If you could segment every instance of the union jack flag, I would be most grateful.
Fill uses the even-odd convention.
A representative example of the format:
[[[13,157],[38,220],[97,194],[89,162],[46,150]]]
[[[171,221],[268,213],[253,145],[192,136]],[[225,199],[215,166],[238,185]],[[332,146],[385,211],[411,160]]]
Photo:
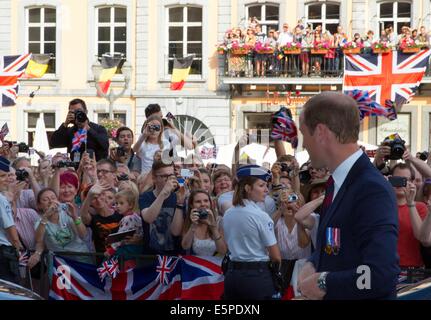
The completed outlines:
[[[295,123],[292,117],[290,110],[283,106],[282,106],[279,111],[272,115],[272,125],[271,138],[274,140],[280,140],[290,142],[293,148],[297,148],[298,140],[297,128]]]
[[[345,54],[345,66],[343,84],[343,91],[346,93],[355,89],[367,91],[372,99],[384,107],[386,100],[394,101],[397,108],[401,107],[401,105],[410,100],[419,86],[425,72],[429,57],[431,53],[430,49],[426,49],[414,54],[407,54],[400,51],[391,51],[385,54]]]
[[[201,158],[205,160],[214,159],[217,157],[217,148],[213,146],[214,147],[211,147],[203,146],[200,151],[200,154]]]
[[[24,73],[30,59],[31,54],[23,54],[25,55],[5,56],[0,56],[0,106],[14,106],[18,93],[19,85],[18,80]]]
[[[96,266],[53,255],[52,280],[50,294],[50,299],[61,300],[164,300],[187,299],[220,299],[224,288],[223,283],[224,279],[221,270],[221,258],[215,257],[199,257],[193,256],[167,257],[165,265],[172,270],[163,274],[167,281],[160,282],[160,273],[157,269],[164,257],[158,258],[150,265],[140,268],[136,268],[120,272],[116,278],[107,277],[100,281]],[[168,262],[171,257],[170,265]]]
[[[76,131],[72,140],[72,152],[79,151],[80,148],[82,143],[86,143],[87,141],[87,130],[83,129],[78,129],[80,130]]]
[[[103,261],[102,265],[97,270],[100,277],[102,281],[103,281],[106,276],[110,276],[114,278],[118,275],[119,271],[119,266],[118,259],[115,257],[108,260],[104,261]]]
[[[175,257],[170,257],[157,255],[159,264],[156,268],[156,272],[158,273],[156,280],[159,280],[159,283],[163,285],[163,284],[168,285],[169,283],[168,275],[174,270],[179,259]]]

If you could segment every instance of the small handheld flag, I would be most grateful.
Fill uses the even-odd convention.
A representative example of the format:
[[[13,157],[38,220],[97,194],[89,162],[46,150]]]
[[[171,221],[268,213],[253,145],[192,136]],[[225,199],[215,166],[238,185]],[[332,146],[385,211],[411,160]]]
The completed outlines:
[[[5,123],[2,127],[0,131],[0,139],[3,143],[5,137],[6,137],[9,132],[9,129],[7,123]]]
[[[24,73],[23,78],[27,79],[32,78],[40,78],[46,73],[48,69],[48,65],[51,58],[50,55],[46,54],[32,54],[31,58]]]

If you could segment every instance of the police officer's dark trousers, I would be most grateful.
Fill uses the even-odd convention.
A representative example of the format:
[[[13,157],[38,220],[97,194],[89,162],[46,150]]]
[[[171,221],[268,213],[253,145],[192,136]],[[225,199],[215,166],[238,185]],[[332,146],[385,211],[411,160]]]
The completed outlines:
[[[228,300],[267,300],[272,299],[272,296],[276,293],[271,271],[269,268],[268,262],[238,262],[230,261],[229,263],[228,270],[225,276],[224,287],[224,298]]]

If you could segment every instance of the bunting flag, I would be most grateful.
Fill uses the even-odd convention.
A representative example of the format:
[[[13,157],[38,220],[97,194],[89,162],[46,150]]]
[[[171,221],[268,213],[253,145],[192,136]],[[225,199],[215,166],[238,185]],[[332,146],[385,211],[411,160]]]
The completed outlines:
[[[9,132],[9,129],[7,123],[5,123],[2,127],[0,131],[0,139],[3,143],[5,137],[6,137]]]
[[[79,151],[80,148],[82,143],[87,143],[87,130],[83,129],[78,129],[74,134],[74,136],[72,140],[72,148],[71,150],[72,152]]]
[[[106,276],[110,276],[114,280],[119,273],[119,267],[118,258],[114,257],[107,260],[103,261],[102,265],[97,269],[97,271],[102,282]]]
[[[46,73],[48,69],[48,65],[51,58],[49,54],[32,54],[29,62],[23,76],[24,79],[39,78],[40,78]]]
[[[290,142],[293,148],[296,148],[298,144],[298,136],[296,124],[293,120],[290,110],[283,106],[282,106],[279,111],[272,115],[272,125],[271,138],[274,140],[280,140]]]
[[[110,87],[111,81],[117,71],[117,69],[121,61],[121,58],[114,57],[109,55],[103,55],[101,61],[102,71],[99,77],[99,79],[98,84],[101,91],[105,94],[107,94]]]
[[[171,82],[170,89],[173,90],[182,90],[191,68],[191,66],[196,55],[192,54],[184,58],[174,58],[174,62]]]
[[[355,100],[356,100],[357,104],[360,114],[360,120],[362,120],[368,116],[383,116],[391,120],[396,120],[397,116],[394,102],[388,99],[385,102],[385,106],[382,106],[378,103],[372,100],[367,90],[359,90],[355,89],[346,93],[350,96]]]
[[[134,268],[119,272],[115,278],[106,276],[101,280],[96,266],[53,255],[53,266],[50,270],[52,281],[49,295],[51,299],[60,300],[172,300],[176,299],[187,300],[191,299],[220,300],[224,289],[224,278],[221,268],[222,257],[183,256],[175,257],[157,257],[154,262],[139,268]]]
[[[19,86],[18,78],[22,76],[29,62],[31,54],[23,54],[25,55],[5,56],[0,56],[0,106],[14,106],[18,94]]]

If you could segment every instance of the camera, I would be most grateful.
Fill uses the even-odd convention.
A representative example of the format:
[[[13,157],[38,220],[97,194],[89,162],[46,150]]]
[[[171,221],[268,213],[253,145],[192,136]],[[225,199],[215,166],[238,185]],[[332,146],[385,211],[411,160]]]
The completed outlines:
[[[291,168],[286,163],[282,162],[283,163],[280,163],[282,173],[283,172],[290,172],[291,170]]]
[[[395,187],[406,187],[407,185],[407,178],[403,177],[396,176],[392,176],[388,178],[388,180],[394,188]]]
[[[28,172],[22,169],[17,169],[15,173],[16,175],[16,180],[19,181],[26,181],[26,180],[29,176]]]
[[[129,179],[128,175],[124,173],[122,174],[118,176],[117,175],[117,180],[120,181],[128,181]]]
[[[75,122],[82,123],[86,121],[87,120],[88,120],[86,113],[81,110],[76,110],[75,113]]]
[[[301,183],[304,184],[308,184],[311,179],[311,175],[308,169],[304,170],[303,170],[299,172],[299,178]]]
[[[59,161],[54,165],[52,166],[55,168],[63,168],[72,167],[76,169],[79,167],[79,163],[74,162],[70,161],[66,161],[62,160],[60,161]]]
[[[125,151],[124,147],[120,146],[118,147],[117,148],[116,153],[118,157],[124,157],[126,154],[126,149]]]
[[[422,151],[419,155],[419,159],[421,159],[423,161],[427,161],[427,160],[429,156],[429,152],[425,151],[423,153]]]
[[[299,198],[297,194],[293,193],[291,195],[290,193],[288,197],[288,201],[289,203],[293,202],[298,201]]]
[[[389,157],[386,158],[389,160],[398,160],[402,158],[402,156],[406,150],[405,145],[405,141],[401,139],[401,137],[397,134],[393,134],[385,138],[382,144],[390,147],[390,153]]]
[[[149,125],[149,130],[156,131],[160,131],[161,129],[160,125]]]
[[[199,209],[197,213],[198,213],[199,219],[207,219],[209,214],[207,210],[205,209]]]
[[[28,153],[29,151],[29,146],[23,142],[21,143],[20,143],[16,146],[18,146],[18,152],[21,153]]]

